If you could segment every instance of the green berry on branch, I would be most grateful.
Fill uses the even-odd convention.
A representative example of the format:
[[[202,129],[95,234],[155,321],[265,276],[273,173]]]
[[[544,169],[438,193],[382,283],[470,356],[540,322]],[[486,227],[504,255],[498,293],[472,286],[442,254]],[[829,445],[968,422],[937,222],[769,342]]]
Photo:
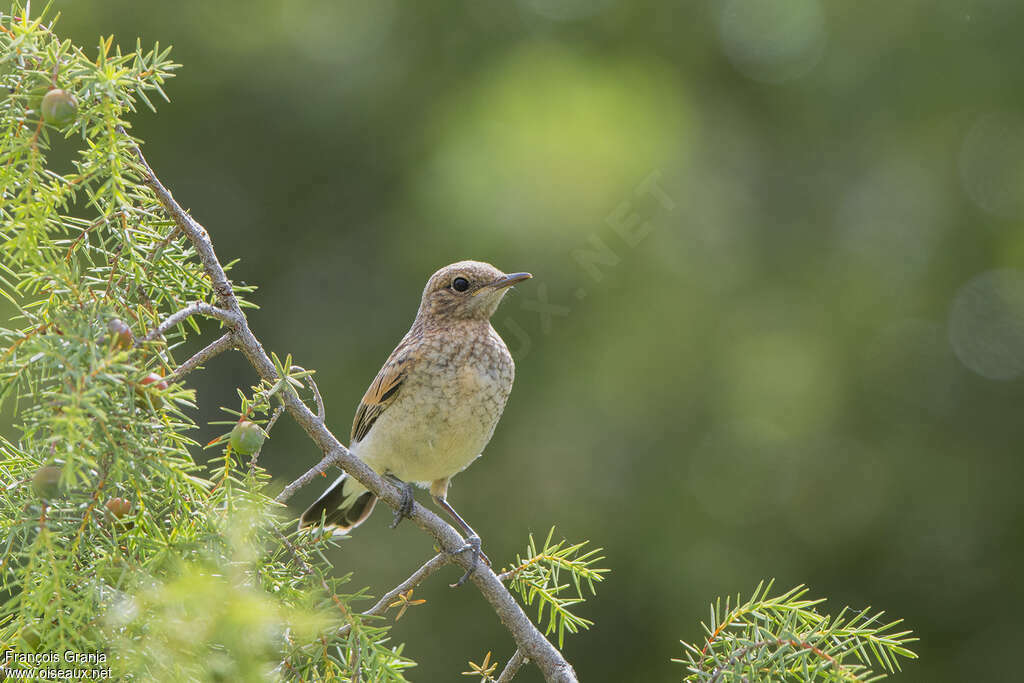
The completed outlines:
[[[243,455],[249,455],[257,451],[263,443],[265,436],[259,426],[248,420],[242,420],[236,424],[231,433],[230,438],[230,445],[233,450]]]
[[[134,338],[129,326],[120,319],[115,318],[108,321],[108,329],[111,335],[111,341],[114,347],[123,350],[131,348],[134,343]]]
[[[42,99],[41,110],[44,121],[59,128],[65,126],[74,120],[77,110],[77,101],[73,94],[61,89],[52,89],[46,93]]]
[[[42,499],[50,499],[58,495],[60,491],[61,468],[53,466],[45,466],[38,469],[32,477],[32,482],[33,488],[37,496]]]

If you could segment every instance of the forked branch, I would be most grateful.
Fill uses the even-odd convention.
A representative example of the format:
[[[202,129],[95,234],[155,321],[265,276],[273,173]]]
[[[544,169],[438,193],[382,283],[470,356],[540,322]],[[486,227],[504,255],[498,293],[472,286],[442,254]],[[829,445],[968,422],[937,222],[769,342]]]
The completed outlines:
[[[363,616],[379,616],[385,613],[390,606],[404,593],[413,589],[434,573],[453,561],[452,556],[446,553],[439,553],[426,562],[405,580],[379,599],[375,605],[360,614]],[[351,625],[346,625],[339,629],[339,635],[344,637],[351,629]]]
[[[180,381],[183,377],[203,364],[212,358],[233,347],[234,343],[230,332],[225,334],[202,349],[181,364],[166,378],[168,382]]]
[[[195,315],[201,315],[217,319],[229,325],[237,323],[237,317],[232,313],[202,302],[195,302],[171,315],[157,327],[137,342],[137,345],[162,337],[166,332]]]
[[[568,683],[578,681],[573,668],[535,626],[492,570],[473,561],[466,553],[457,553],[466,542],[454,529],[431,511],[416,502],[409,517],[418,526],[432,536],[437,545],[466,570],[475,568],[471,579],[513,637],[523,656],[534,662],[548,682]],[[133,146],[143,181],[152,190],[161,205],[195,249],[217,297],[218,311],[224,311],[230,319],[228,335],[232,345],[242,351],[261,378],[273,383],[280,379],[274,364],[250,328],[223,267],[215,252],[208,232],[181,207],[157,177],[138,147]],[[320,463],[285,489],[277,499],[282,502],[335,463],[393,508],[401,505],[402,495],[398,488],[385,480],[349,451],[327,427],[321,417],[311,411],[290,386],[279,395],[288,412],[324,454]],[[206,348],[224,348],[228,346],[218,341]],[[184,375],[180,370],[174,376]]]

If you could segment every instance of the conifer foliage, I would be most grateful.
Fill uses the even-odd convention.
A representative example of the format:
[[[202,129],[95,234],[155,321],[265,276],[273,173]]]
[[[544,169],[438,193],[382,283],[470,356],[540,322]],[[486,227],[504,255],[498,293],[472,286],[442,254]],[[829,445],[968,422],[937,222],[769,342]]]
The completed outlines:
[[[335,572],[323,551],[334,541],[317,533],[296,533],[281,504],[296,490],[335,464],[328,450],[346,452],[324,425],[323,400],[310,372],[262,349],[244,321],[252,288],[229,284],[204,231],[176,205],[140,156],[141,142],[131,134],[131,116],[140,106],[154,109],[177,66],[162,47],[122,49],[109,36],[87,51],[58,36],[53,16],[17,3],[0,17],[0,294],[16,314],[0,331],[0,410],[13,414],[17,437],[0,438],[0,653],[82,653],[83,662],[108,668],[112,679],[167,681],[357,680],[399,682],[414,663],[390,637],[390,623],[425,601],[411,598],[417,585],[460,555],[443,551],[374,603]],[[751,602],[714,612],[707,645],[688,648],[689,680],[754,680],[752,662],[763,661],[783,680],[825,680],[838,661],[852,661],[859,676],[873,663],[890,672],[910,640],[866,613],[823,619],[795,592],[770,601],[760,588]],[[485,681],[509,681],[531,658],[548,680],[575,681],[573,670],[540,632],[563,639],[593,624],[577,610],[605,577],[600,550],[549,536],[542,545],[533,540],[506,572],[480,581],[480,587],[520,647],[500,670],[489,653],[466,672]],[[219,438],[204,446],[220,450],[209,466],[198,466],[190,372],[232,347],[245,351],[260,381],[241,391]],[[292,414],[325,453],[324,460],[274,498],[268,474],[258,464],[278,419]],[[514,603],[508,587],[536,614],[539,630]],[[25,658],[1,664],[12,670],[36,667]],[[438,540],[452,529],[420,522]]]
[[[284,677],[350,676],[355,668],[376,680],[399,680],[410,663],[388,640],[385,627],[361,623],[349,605],[352,599],[319,556],[326,540],[292,544],[284,538],[261,468],[244,466],[229,446],[211,470],[198,467],[192,456],[200,447],[191,437],[194,392],[170,376],[181,366],[176,349],[201,329],[192,316],[166,322],[192,302],[215,302],[212,286],[193,250],[144,183],[134,151],[139,142],[129,134],[131,113],[166,96],[162,88],[177,66],[160,46],[123,51],[106,37],[89,54],[54,33],[53,20],[17,6],[0,18],[0,60],[2,160],[0,167],[0,293],[16,308],[15,329],[0,329],[0,401],[17,416],[18,441],[0,440],[0,601],[0,649],[22,652],[104,652],[114,678],[133,676],[140,680],[263,680],[275,671]],[[266,423],[274,388],[260,385],[241,402],[249,420]],[[50,157],[76,148],[69,171],[57,172]],[[352,626],[340,636],[338,622]]]
[[[243,392],[221,437],[206,445],[222,451],[206,468],[193,459],[203,446],[191,438],[196,395],[187,385],[189,372],[232,346],[223,329],[237,321],[251,288],[229,285],[234,318],[217,306],[225,299],[192,242],[158,199],[130,125],[132,113],[167,97],[163,87],[177,67],[164,47],[120,49],[109,36],[88,51],[58,37],[53,17],[16,3],[0,20],[0,294],[17,313],[0,333],[0,408],[14,413],[18,438],[0,440],[0,651],[102,653],[112,677],[142,680],[404,680],[403,672],[414,664],[389,637],[388,602],[360,614],[370,596],[346,590],[322,552],[333,541],[308,533],[297,539],[257,460],[273,425],[283,413],[282,392],[299,392],[323,405],[310,373],[272,355],[274,381],[264,380]],[[196,355],[186,357],[181,346],[221,336]],[[14,660],[7,668],[30,668],[34,663]]]

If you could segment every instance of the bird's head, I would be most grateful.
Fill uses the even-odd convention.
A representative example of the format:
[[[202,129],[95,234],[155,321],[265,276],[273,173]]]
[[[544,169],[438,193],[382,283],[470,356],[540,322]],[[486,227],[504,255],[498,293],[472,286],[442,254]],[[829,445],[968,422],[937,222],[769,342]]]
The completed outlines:
[[[530,273],[523,272],[507,274],[487,263],[467,260],[448,265],[434,273],[427,282],[417,317],[422,319],[441,320],[488,320],[496,310],[506,292],[512,285],[532,277]]]

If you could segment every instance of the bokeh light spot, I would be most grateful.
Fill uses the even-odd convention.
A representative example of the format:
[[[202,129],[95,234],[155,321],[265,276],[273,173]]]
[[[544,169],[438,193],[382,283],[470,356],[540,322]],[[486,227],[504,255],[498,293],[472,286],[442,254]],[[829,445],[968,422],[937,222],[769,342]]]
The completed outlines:
[[[963,364],[981,376],[995,380],[1012,380],[1024,373],[1024,272],[1011,269],[999,269],[986,272],[972,279],[960,288],[954,298],[949,319],[949,338],[955,353]]]
[[[724,0],[718,5],[717,20],[723,50],[737,69],[754,80],[772,83],[787,81],[803,75],[816,65],[823,53],[826,40],[825,20],[817,0]]]
[[[587,18],[604,10],[612,4],[613,0],[520,0],[520,4],[539,15],[555,21],[573,21]]]
[[[920,273],[930,260],[937,241],[946,228],[948,211],[936,178],[920,165],[901,161],[885,164],[869,173],[846,192],[838,213],[836,227],[844,258],[852,259],[853,265],[882,279],[888,284],[899,284]]]
[[[1020,217],[1024,212],[1024,118],[1004,113],[993,113],[982,117],[974,124],[965,138],[961,152],[960,165],[961,177],[965,191],[978,206],[994,215],[1006,218]]]
[[[756,419],[777,425],[790,433],[799,434],[823,429],[832,419],[837,390],[825,350],[807,331],[772,330],[759,333],[752,330],[726,347],[725,367],[726,409],[736,419]]]
[[[590,58],[544,43],[523,48],[484,72],[479,84],[453,96],[437,114],[431,129],[433,154],[422,170],[418,189],[424,213],[452,229],[479,237],[483,226],[519,234],[543,235],[545,239],[567,238],[572,247],[603,222],[615,205],[632,198],[637,187],[654,171],[676,163],[683,154],[689,126],[688,112],[677,81],[655,61],[629,59],[618,61]],[[499,232],[494,239],[508,239]]]

